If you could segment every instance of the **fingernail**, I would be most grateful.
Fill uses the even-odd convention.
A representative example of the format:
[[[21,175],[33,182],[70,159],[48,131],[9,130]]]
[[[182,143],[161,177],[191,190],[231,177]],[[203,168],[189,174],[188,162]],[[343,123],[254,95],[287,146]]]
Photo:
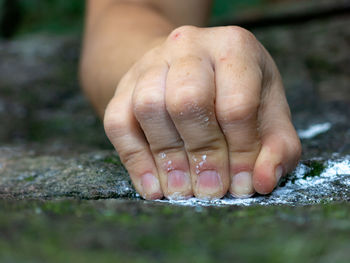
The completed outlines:
[[[283,169],[281,165],[280,165],[276,168],[275,175],[276,179],[276,183],[278,183],[283,174]]]
[[[168,187],[169,191],[174,192],[178,192],[185,189],[189,188],[190,182],[191,184],[188,174],[180,170],[173,170],[168,173]]]
[[[254,191],[252,179],[252,173],[244,171],[238,173],[232,177],[231,189],[231,193],[234,197],[241,198],[245,198],[249,197],[253,195],[255,191]]]
[[[145,200],[146,199],[158,199],[162,197],[159,180],[152,174],[151,173],[147,173],[143,175],[142,176],[141,180],[141,184],[143,191]]]
[[[218,173],[214,170],[205,170],[207,171],[203,171],[198,174],[197,185],[197,191],[198,191],[200,195],[209,195],[217,193],[221,191],[222,189],[222,185],[221,180]]]

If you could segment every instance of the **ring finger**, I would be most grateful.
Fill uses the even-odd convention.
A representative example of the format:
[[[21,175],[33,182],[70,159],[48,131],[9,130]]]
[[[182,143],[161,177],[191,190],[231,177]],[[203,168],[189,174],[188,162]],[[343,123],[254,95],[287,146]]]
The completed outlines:
[[[147,139],[156,164],[161,185],[164,195],[169,198],[173,198],[177,199],[192,196],[192,189],[188,162],[186,153],[183,147],[183,142],[166,110],[165,101],[165,87],[166,77],[169,69],[168,65],[165,61],[149,68],[141,74],[137,82],[133,95],[133,108],[135,116],[139,123]]]

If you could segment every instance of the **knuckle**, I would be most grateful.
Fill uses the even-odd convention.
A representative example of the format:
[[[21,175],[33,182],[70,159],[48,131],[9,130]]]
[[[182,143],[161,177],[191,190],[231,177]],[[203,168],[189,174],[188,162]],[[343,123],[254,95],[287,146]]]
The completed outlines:
[[[108,137],[112,137],[119,136],[121,135],[126,126],[126,123],[122,107],[121,107],[117,104],[113,106],[112,110],[110,106],[109,106],[106,111],[103,122],[105,131]]]
[[[243,101],[239,102],[223,103],[217,105],[217,116],[218,120],[222,125],[226,125],[237,122],[249,120],[255,117],[256,117],[260,104],[261,103],[257,100],[253,100],[252,99]]]
[[[197,53],[197,51],[198,47],[196,47],[197,39],[196,41],[199,30],[200,29],[194,26],[190,26],[186,25],[187,26],[182,26],[172,31],[165,42],[167,49],[173,51],[179,50],[183,55],[183,53],[188,54]]]
[[[104,128],[106,133],[109,138],[114,137],[120,136],[120,135],[125,127],[126,125],[126,124],[123,120],[123,118],[119,115],[113,115],[115,116],[111,116],[105,117],[104,122]]]
[[[203,89],[197,86],[190,86],[186,85],[178,88],[173,96],[169,97],[166,104],[167,109],[170,115],[174,117],[178,117],[195,116],[203,113],[207,111],[212,104],[211,98],[210,98],[209,94],[203,94]]]
[[[287,155],[288,157],[289,155],[290,160],[294,160],[296,162],[298,161],[300,157],[302,152],[302,148],[300,140],[296,134],[290,134],[292,133],[288,130],[281,130],[277,135],[276,141],[278,141],[278,145],[279,145],[285,149],[286,149]]]
[[[255,42],[256,40],[255,36],[249,31],[241,27],[237,26],[229,26],[228,29],[230,34],[229,34],[232,38],[237,44],[246,44],[252,41]]]
[[[224,28],[223,33],[222,31],[224,42],[229,50],[233,51],[235,53],[241,53],[242,51],[246,51],[253,52],[253,54],[257,53],[261,53],[259,51],[259,47],[260,47],[257,40],[253,34],[249,31],[241,27],[235,26],[229,26]]]
[[[183,25],[173,30],[169,35],[168,40],[173,40],[181,36],[181,39],[185,39],[190,36],[198,30],[198,28],[194,26],[188,25]]]
[[[145,154],[144,150],[131,147],[125,148],[127,147],[120,147],[118,148],[117,149],[118,153],[122,162],[126,167],[128,169],[129,169],[134,166],[141,163],[144,158]]]
[[[164,100],[163,95],[157,92],[148,91],[148,92],[144,91],[142,92],[138,92],[134,95],[133,102],[133,110],[136,118],[140,120],[141,119],[147,119],[149,118],[165,111],[165,104]]]
[[[256,160],[256,159],[258,155],[261,144],[260,140],[256,137],[255,140],[249,141],[245,141],[245,138],[244,138],[242,139],[243,143],[232,145],[230,145],[229,150],[231,156],[236,156],[243,157],[247,160]]]
[[[226,144],[225,140],[219,136],[214,135],[209,137],[204,140],[197,143],[193,143],[190,145],[185,145],[186,151],[189,153],[197,155],[207,154],[210,155],[215,155],[219,153],[224,149],[227,147]]]
[[[158,145],[150,145],[150,146],[152,153],[160,159],[164,159],[165,157],[169,155],[180,154],[183,152],[184,142],[179,138],[177,138],[172,141],[168,142],[167,143],[166,145],[162,144]]]
[[[196,55],[196,52],[187,52],[188,54],[177,58],[176,62],[174,64],[179,68],[188,68],[201,66],[203,69],[208,70],[208,65],[205,64],[205,62],[201,56]],[[180,73],[185,74],[185,72],[187,77],[190,77],[188,76],[190,72],[188,71],[182,70],[184,71],[177,72]]]

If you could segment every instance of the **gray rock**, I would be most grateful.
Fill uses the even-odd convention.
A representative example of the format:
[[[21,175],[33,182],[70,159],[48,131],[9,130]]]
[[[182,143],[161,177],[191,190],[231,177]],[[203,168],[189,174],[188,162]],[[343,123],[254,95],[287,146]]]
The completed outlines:
[[[27,152],[20,149],[0,148],[0,198],[7,199],[38,199],[67,198],[72,197],[84,199],[119,198],[139,198],[132,186],[127,173],[122,166],[118,157],[114,152],[104,151],[67,157],[59,156],[37,156],[33,153]],[[326,160],[317,159],[302,162],[293,173],[283,180],[278,188],[271,194],[267,196],[256,196],[246,199],[236,199],[228,196],[223,199],[214,201],[205,201],[194,198],[187,200],[177,201],[161,200],[172,204],[192,206],[233,205],[300,205],[324,203],[350,200],[350,156],[338,159]]]
[[[115,198],[135,197],[136,194],[132,187],[127,173],[121,164],[118,157],[111,152],[96,152],[88,154],[82,154],[75,157],[53,156],[34,156],[31,154],[21,153],[19,149],[4,148],[0,148],[0,198],[11,199],[38,198],[44,199],[49,198],[74,197],[84,199]]]

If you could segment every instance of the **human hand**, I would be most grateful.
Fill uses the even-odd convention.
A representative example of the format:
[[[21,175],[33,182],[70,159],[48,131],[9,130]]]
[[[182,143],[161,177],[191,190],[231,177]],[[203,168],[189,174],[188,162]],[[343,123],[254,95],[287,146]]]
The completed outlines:
[[[170,198],[186,198],[192,196],[205,199],[221,198],[229,191],[234,197],[248,197],[255,193],[266,194],[273,190],[281,176],[294,168],[300,156],[301,150],[300,142],[292,123],[280,75],[276,66],[269,54],[250,32],[239,27],[232,26],[208,28],[199,28],[191,26],[183,26],[176,29],[159,45],[144,55],[122,78],[105,112],[104,124],[107,135],[119,154],[130,175],[136,189],[145,199]]]

